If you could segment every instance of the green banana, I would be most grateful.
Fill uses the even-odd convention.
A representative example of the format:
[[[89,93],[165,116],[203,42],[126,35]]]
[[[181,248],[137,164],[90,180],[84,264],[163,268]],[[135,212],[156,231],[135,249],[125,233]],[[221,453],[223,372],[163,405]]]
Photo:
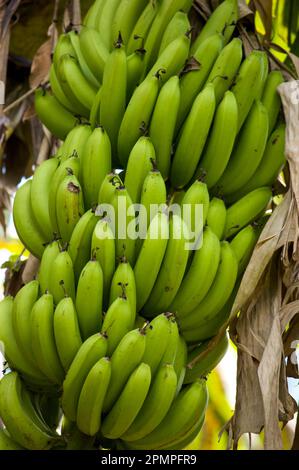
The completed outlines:
[[[241,276],[244,272],[250,260],[252,253],[257,242],[259,237],[260,233],[259,227],[253,225],[249,225],[243,229],[233,238],[231,242],[231,246],[236,256],[238,263],[238,276]]]
[[[183,69],[186,62],[188,58],[190,45],[190,32],[182,35],[172,41],[158,57],[156,61],[146,76],[149,78],[160,70],[164,70],[161,76],[161,81],[164,83],[168,81],[171,77],[179,73]]]
[[[3,348],[2,352],[11,367],[17,370],[33,385],[46,385],[48,382],[45,377],[32,362],[28,361],[24,355],[23,350],[20,349],[16,339],[13,324],[13,304],[14,302],[12,297],[5,297],[0,303],[0,341]],[[28,345],[26,351],[28,350]]]
[[[226,223],[227,211],[223,200],[215,197],[210,201],[209,209],[207,217],[207,226],[212,230],[219,240],[222,240],[224,233]]]
[[[226,332],[213,349],[206,354],[204,352],[208,346],[211,341],[207,341],[202,343],[188,354],[188,364],[185,377],[184,384],[188,384],[192,383],[199,378],[205,377],[216,367],[226,354],[229,344],[228,334]],[[195,361],[197,357],[203,354],[202,360]]]
[[[58,304],[54,313],[54,329],[55,339],[59,357],[64,370],[67,372],[78,351],[82,344],[77,316],[73,300],[69,297],[64,297]]]
[[[285,152],[285,144],[286,128],[284,123],[279,125],[273,132],[269,139],[262,159],[256,171],[249,181],[237,192],[227,198],[229,202],[234,202],[250,192],[264,186],[270,186],[274,183],[278,176],[286,161]]]
[[[200,171],[205,174],[205,180],[209,188],[213,187],[218,181],[225,171],[227,165],[230,165],[229,161],[234,145],[237,134],[238,118],[238,107],[236,99],[234,95],[231,91],[227,91],[217,109],[211,133],[208,139],[205,151],[202,159],[200,163]],[[239,142],[236,143],[238,149],[240,145]]]
[[[71,114],[76,115],[78,112],[76,108],[66,95],[62,88],[56,72],[54,63],[53,62],[50,68],[49,77],[49,78],[51,89],[54,96],[61,105],[68,110]]]
[[[126,108],[127,84],[127,58],[121,35],[120,35],[106,63],[103,76],[103,83],[101,91],[100,122],[106,131],[110,139],[114,160],[117,161],[117,139],[120,127]]]
[[[62,409],[69,420],[76,421],[79,398],[85,381],[94,365],[102,358],[106,355],[107,349],[107,340],[106,336],[99,333],[97,333],[86,340],[79,348],[76,352],[74,357],[68,369],[66,377],[63,384],[62,405]]]
[[[97,89],[100,87],[100,82],[95,76],[90,69],[81,50],[79,34],[76,30],[73,30],[68,33],[71,43],[75,51],[76,55],[76,57],[80,66],[82,72],[84,76],[88,81],[91,85]]]
[[[179,37],[186,34],[190,31],[191,27],[188,17],[186,13],[182,11],[178,11],[173,17],[169,23],[162,38],[161,45],[159,51],[158,56],[160,56],[170,43]]]
[[[59,64],[62,57],[67,54],[76,57],[76,53],[71,41],[69,33],[64,33],[59,36],[59,37],[53,53],[53,63],[57,74],[57,78],[61,78],[59,76]]]
[[[109,357],[112,355],[122,338],[134,327],[135,317],[132,312],[130,303],[126,296],[124,291],[122,295],[113,301],[104,317],[104,319],[102,327],[102,331],[107,335],[108,339],[108,346],[107,353]]]
[[[102,323],[103,286],[103,272],[99,262],[93,259],[86,264],[82,271],[77,285],[75,306],[76,308],[81,335],[83,340],[100,331]]]
[[[30,410],[26,407],[22,396],[24,387],[20,378],[16,372],[11,372],[3,377],[0,383],[0,412],[1,418],[5,425],[12,439],[24,448],[31,450],[45,450],[51,448],[55,443],[59,441],[59,436],[54,437],[50,432],[48,433],[36,424],[36,422],[32,419]]]
[[[18,443],[13,440],[9,434],[6,429],[0,429],[0,451],[8,451],[25,450],[24,447],[20,446]]]
[[[145,351],[146,341],[146,334],[145,329],[137,329],[131,331],[125,335],[118,345],[111,358],[111,377],[109,387],[109,393],[106,395],[103,408],[104,413],[107,413],[112,407],[118,398],[126,383],[132,373],[141,362]]]
[[[177,377],[173,365],[167,364],[162,364],[159,369],[151,385],[149,392],[141,409],[133,423],[125,433],[120,438],[126,441],[132,441],[143,438],[152,432],[163,420],[170,408],[176,393],[177,383]]]
[[[235,29],[236,24],[238,19],[238,2],[235,0],[226,0],[217,7],[208,20],[193,44],[191,49],[191,53],[194,54],[195,50],[207,39],[216,33],[222,33],[226,44],[229,41]]]
[[[144,316],[152,316],[155,314],[164,312],[168,310],[179,289],[185,273],[189,255],[187,244],[190,237],[188,227],[180,216],[175,214],[170,218],[169,231],[169,240],[163,261],[160,270],[153,288],[147,301],[143,309]]]
[[[92,29],[98,29],[103,10],[106,3],[110,3],[105,0],[95,0],[89,9],[84,19],[83,24],[85,26]]]
[[[92,209],[89,209],[80,219],[74,228],[70,239],[68,251],[70,256],[72,260],[74,273],[76,281],[79,279],[81,272],[86,264],[90,260],[91,256],[90,250],[92,239],[93,234],[98,221],[99,220]]]
[[[281,107],[281,101],[280,97],[278,93],[278,86],[285,82],[281,71],[273,71],[269,73],[261,100],[268,112],[269,122],[269,135],[271,135],[275,127]]]
[[[181,95],[180,107],[179,109],[176,128],[177,132],[180,130],[189,113],[194,101],[204,85],[218,56],[223,48],[223,37],[219,34],[214,34],[214,35],[206,39],[194,52],[189,62],[187,63],[186,68],[181,75],[180,83]]]
[[[181,336],[180,336],[176,355],[174,363],[174,366],[175,372],[177,376],[177,380],[176,395],[178,395],[181,390],[182,387],[184,382],[186,372],[187,360],[188,353],[187,349],[187,345],[183,337]]]
[[[41,259],[44,249],[45,244],[51,240],[46,240],[40,231],[33,213],[31,203],[31,193],[32,181],[29,180],[19,188],[16,193],[13,206],[13,221],[19,238],[26,248],[37,258]]]
[[[131,152],[127,163],[124,184],[134,204],[140,202],[143,184],[147,175],[153,167],[153,163],[156,158],[155,148],[151,139],[143,136],[138,139]]]
[[[90,124],[80,124],[75,127],[69,132],[64,143],[63,150],[63,155],[62,160],[67,159],[69,160],[69,157],[77,157],[82,160],[82,155],[87,142],[87,140],[90,136],[92,132]],[[81,160],[78,160],[78,164],[79,164]],[[78,176],[78,173],[75,174]],[[62,166],[61,164],[59,168]]]
[[[53,322],[54,316],[54,308],[53,295],[46,293],[39,298],[35,303],[32,309],[30,317],[31,342],[31,346],[34,359],[39,368],[48,379],[55,384],[61,385],[64,379],[64,371],[60,362],[55,343]]]
[[[108,305],[107,304],[109,293],[112,277],[115,271],[115,240],[109,223],[106,218],[101,218],[97,223],[94,229],[91,240],[91,256],[96,259],[99,263],[102,269],[103,277],[103,301],[104,305]]]
[[[215,89],[216,103],[218,104],[222,99],[226,91],[230,88],[234,81],[242,61],[242,41],[238,38],[234,38],[228,45],[223,48],[215,62],[213,67],[207,80],[207,83],[213,83]]]
[[[11,319],[15,340],[26,361],[29,361],[33,367],[38,369],[36,362],[32,354],[31,347],[31,333],[30,318],[32,309],[38,298],[39,292],[39,281],[33,280],[21,288],[14,299],[12,311],[11,315]]]
[[[72,114],[57,100],[55,96],[41,88],[38,88],[35,93],[35,109],[37,114],[39,118],[42,122],[50,131],[54,135],[59,139],[64,140],[73,127],[75,127],[77,123],[77,118]]]
[[[169,235],[169,228],[168,215],[162,212],[158,212],[151,222],[134,268],[134,272],[136,284],[137,302],[137,311],[140,311],[145,304],[149,297],[158,275],[167,247]]]
[[[193,429],[195,425],[203,419],[207,405],[208,399],[208,393],[205,380],[199,380],[188,386],[183,389],[176,398],[167,414],[161,423],[148,435],[141,439],[135,441],[131,441],[130,444],[135,450],[148,449],[146,450],[169,447],[177,441],[183,439],[188,432]]]
[[[180,82],[178,76],[172,76],[165,84],[162,88],[156,103],[151,121],[150,130],[150,137],[156,151],[157,167],[165,180],[168,179],[171,162],[172,146],[178,113],[180,105]]]
[[[102,37],[100,33],[94,29],[83,27],[80,33],[80,45],[82,53],[85,59],[88,66],[94,75],[100,83],[102,83],[104,70],[106,62],[109,56],[109,52],[104,43]]]
[[[238,131],[241,129],[248,115],[255,100],[260,98],[258,95],[258,91],[264,84],[265,79],[264,76],[264,60],[267,57],[265,52],[257,51],[252,51],[242,64],[240,68],[234,84],[232,88],[232,91],[235,95],[238,106]]]
[[[180,188],[186,185],[192,178],[197,167],[205,145],[214,115],[216,105],[215,98],[215,90],[213,84],[209,84],[197,97],[193,105],[189,115],[182,129],[172,164],[171,173],[171,183],[176,188]],[[202,125],[199,127],[199,122]]]
[[[141,409],[149,390],[151,381],[151,373],[150,368],[146,363],[141,363],[130,376],[121,394],[111,410],[104,420],[101,429],[102,434],[106,437],[112,439],[118,438],[126,432],[133,422]],[[134,396],[134,400],[132,400],[132,396]]]
[[[97,127],[92,133],[88,139],[82,156],[81,169],[81,178],[86,208],[89,208],[98,202],[98,196],[101,185],[105,177],[111,170],[111,145],[107,132],[101,127]]]
[[[69,242],[73,231],[80,218],[85,213],[82,190],[79,182],[75,175],[71,174],[64,178],[58,187],[56,198],[56,202],[57,206],[56,211],[58,230],[63,242]]]
[[[96,95],[94,102],[90,111],[89,122],[90,120],[91,129],[93,130],[98,126],[100,125],[100,110],[102,94],[102,87],[100,87]]]
[[[114,16],[112,24],[112,40],[114,43],[117,39],[120,32],[125,45],[128,44],[131,34],[135,25],[147,4],[149,0],[121,0],[117,9]]]
[[[58,241],[54,240],[53,242],[46,246],[45,250],[42,257],[37,278],[38,279],[41,293],[44,294],[50,289],[50,280],[52,265],[55,259],[60,252],[60,245]]]
[[[244,227],[253,221],[264,212],[271,199],[272,195],[271,189],[268,187],[261,187],[249,193],[234,204],[227,210],[226,227],[225,225],[224,237],[228,238],[239,232]]]
[[[218,269],[212,285],[207,294],[203,299],[190,313],[179,320],[183,337],[186,330],[198,329],[213,319],[224,306],[228,300],[232,292],[236,282],[238,269],[238,263],[234,252],[228,242],[222,242],[221,247],[220,260]]]
[[[110,0],[105,2],[99,20],[98,27],[98,31],[100,32],[103,43],[109,52],[113,43],[112,34],[112,23],[121,0]]]
[[[163,313],[155,317],[149,324],[147,328],[145,351],[142,359],[145,363],[149,365],[151,369],[151,374],[153,378],[155,376],[158,369],[161,364],[169,343],[171,328],[172,315]]]
[[[51,158],[43,162],[35,171],[31,185],[31,201],[32,211],[39,228],[45,238],[51,238],[52,234],[52,226],[49,211],[49,200],[50,186],[54,174],[58,166],[59,161],[55,158]]]
[[[57,304],[67,295],[74,300],[75,298],[75,283],[73,267],[72,259],[67,251],[64,250],[59,253],[55,259],[52,264],[52,271],[50,275],[50,293],[53,295],[55,304]]]
[[[92,436],[98,433],[101,426],[101,416],[104,399],[108,390],[111,373],[111,364],[109,358],[106,357],[99,360],[91,369],[83,385],[78,404],[77,417],[76,422],[80,431],[87,435]]]
[[[143,48],[143,46],[149,31],[157,13],[159,6],[158,2],[150,0],[145,7],[143,11],[136,22],[135,26],[134,26],[127,45],[127,54],[128,56],[134,52],[137,49]]]
[[[136,285],[135,281],[134,272],[131,266],[125,258],[122,258],[112,278],[111,283],[109,283],[110,292],[109,303],[110,306],[117,298],[121,296],[125,289],[125,295],[129,301],[132,315],[135,323],[136,311]]]
[[[169,326],[169,337],[166,350],[162,358],[162,363],[168,363],[174,365],[176,360],[177,354],[179,349],[180,339],[180,335],[178,325],[176,320],[174,316],[173,315],[168,318],[170,319]]]
[[[143,64],[144,56],[147,52],[143,49],[137,49],[127,57],[127,86],[126,101],[129,102],[136,88],[140,83],[141,76],[143,71]]]
[[[157,74],[146,79],[138,86],[133,94],[125,112],[120,128],[118,138],[118,157],[122,165],[125,167],[132,149],[142,134],[142,127],[147,128],[156,102],[159,90],[160,70]]]
[[[123,183],[119,175],[112,171],[106,175],[101,185],[98,197],[98,204],[110,204],[113,197],[114,196],[116,187],[124,186],[123,185]]]
[[[205,421],[205,416],[203,416],[201,420],[196,423],[190,430],[183,439],[179,439],[173,442],[170,446],[166,447],[165,451],[166,450],[179,450],[183,449],[185,450],[189,445],[190,447],[195,439],[196,441],[196,439],[200,432],[202,428]]]

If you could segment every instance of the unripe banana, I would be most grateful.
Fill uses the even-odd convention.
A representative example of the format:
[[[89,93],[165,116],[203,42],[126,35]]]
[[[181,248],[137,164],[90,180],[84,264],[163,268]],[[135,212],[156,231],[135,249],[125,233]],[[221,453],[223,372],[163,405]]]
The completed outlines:
[[[141,77],[143,70],[143,66],[144,56],[147,52],[143,49],[137,49],[131,54],[127,57],[127,102],[129,102],[136,88],[140,83]]]
[[[174,316],[170,316],[170,320],[169,325],[170,328],[169,333],[169,337],[167,347],[164,354],[162,358],[162,363],[168,363],[174,365],[175,363],[179,347],[180,339],[180,335],[178,325],[175,317]]]
[[[180,103],[180,84],[178,76],[174,76],[168,80],[162,88],[157,100],[153,114],[150,127],[150,137],[153,143],[156,153],[157,163],[157,167],[165,180],[168,179],[171,164],[172,144],[174,139],[174,135]]]
[[[115,17],[116,12],[122,0],[111,0],[109,1],[105,1],[99,20],[97,29],[100,33],[103,43],[109,52],[111,49],[113,44],[112,33],[112,24]]]
[[[187,63],[187,68],[182,75],[180,82],[181,96],[180,107],[178,115],[176,130],[179,131],[187,116],[198,94],[202,89],[217,58],[223,48],[223,38],[221,34],[216,34],[206,39],[195,51],[190,61],[190,71]]]
[[[180,394],[176,398],[167,414],[159,426],[154,429],[151,433],[143,438],[129,443],[135,449],[152,449],[169,447],[192,430],[197,423],[201,422],[204,416],[208,400],[208,394],[205,380],[200,380],[184,388]]]
[[[111,305],[117,298],[121,296],[125,289],[125,295],[129,301],[133,318],[135,323],[136,311],[136,287],[134,274],[133,270],[131,266],[125,258],[122,258],[113,276],[111,283],[109,283],[110,290],[109,305]]]
[[[258,92],[265,83],[264,72],[264,60],[267,57],[265,52],[257,51],[252,51],[250,55],[245,59],[241,66],[232,89],[232,91],[235,95],[238,106],[238,131],[241,129],[246,119],[255,100],[256,99],[260,99],[258,96]]]
[[[215,89],[216,101],[217,105],[221,101],[226,91],[230,88],[233,83],[238,71],[241,64],[242,58],[242,41],[238,38],[234,38],[228,45],[224,47],[217,59],[212,69],[208,78],[207,83],[213,83]]]
[[[117,162],[117,139],[120,127],[126,108],[127,84],[127,59],[125,49],[120,35],[106,63],[103,76],[103,82],[101,94],[100,119],[101,124],[107,132],[110,139],[114,161]]]
[[[66,109],[55,97],[55,96],[44,90],[41,88],[36,90],[35,95],[35,109],[37,114],[39,118],[42,122],[50,131],[54,135],[59,139],[64,140],[71,129],[75,126],[77,122],[77,118]]]
[[[124,434],[134,421],[140,410],[145,400],[149,390],[151,381],[151,373],[150,368],[146,363],[141,363],[130,376],[120,396],[109,413],[105,418],[102,425],[101,431],[104,436],[111,439],[115,439]],[[134,396],[134,400],[132,400],[132,396]]]
[[[146,340],[146,344],[144,354],[142,360],[149,365],[151,369],[151,374],[154,378],[159,367],[162,363],[163,358],[167,349],[170,338],[172,316],[169,314],[164,314],[164,313],[155,317],[149,324],[147,328]]]
[[[106,395],[103,410],[105,414],[110,410],[118,398],[126,383],[132,373],[142,360],[145,350],[146,342],[145,329],[133,330],[126,334],[120,342],[113,354],[111,360],[111,378],[109,386],[109,394]]]
[[[210,198],[206,183],[196,180],[189,188],[186,192],[181,203],[183,218],[189,230],[189,245],[187,248],[190,250],[196,250],[200,247],[200,243],[202,238],[202,232],[206,222],[209,209]],[[203,211],[200,214],[199,211]]]
[[[265,86],[269,73],[269,62],[268,55],[264,52],[262,52],[260,56],[261,61],[262,65],[262,70],[261,79],[257,87],[256,94],[256,99],[260,101],[264,92]]]
[[[54,240],[53,242],[47,245],[43,254],[40,265],[37,280],[38,278],[41,293],[44,294],[50,289],[50,279],[51,275],[52,265],[54,261],[60,252],[60,245],[58,241]]]
[[[204,298],[195,308],[195,309],[182,318],[180,318],[180,326],[184,337],[184,332],[189,330],[198,329],[203,325],[214,319],[224,306],[228,300],[232,292],[236,282],[238,269],[238,263],[233,250],[228,242],[222,242],[221,246],[220,261],[218,269],[212,285],[206,296]],[[206,338],[198,338],[200,340]]]
[[[210,341],[204,342],[194,349],[188,354],[188,364],[185,377],[184,384],[192,383],[199,378],[205,377],[216,367],[226,354],[229,344],[229,338],[226,332],[221,339],[211,351],[204,355],[201,360],[195,363],[195,359],[199,356],[204,353]]]
[[[148,2],[147,0],[121,0],[118,7],[112,22],[112,40],[113,42],[117,40],[119,33],[121,33],[123,40],[125,45],[127,45],[134,27],[137,21]]]
[[[91,256],[90,250],[93,232],[98,221],[98,218],[95,214],[93,210],[89,210],[81,217],[74,229],[70,240],[69,247],[68,251],[72,260],[75,277],[77,282],[82,270],[90,258]]]
[[[226,223],[227,211],[223,200],[215,197],[210,201],[209,209],[207,217],[207,225],[218,238],[220,240],[222,240],[224,233]]]
[[[286,161],[285,152],[285,138],[286,128],[284,122],[276,128],[269,139],[263,156],[261,162],[256,171],[249,181],[236,193],[231,195],[227,199],[234,202],[250,192],[262,186],[270,186],[274,183]]]
[[[102,94],[102,87],[100,87],[96,95],[94,102],[90,111],[89,122],[90,120],[91,129],[93,130],[98,126],[100,125],[100,110]]]
[[[18,347],[24,356],[25,360],[30,362],[33,366],[37,366],[36,362],[32,354],[31,345],[31,333],[30,318],[32,309],[38,298],[39,288],[39,281],[33,280],[21,288],[15,297],[11,314],[12,316],[11,320],[15,339]]]
[[[266,108],[268,112],[269,120],[269,134],[271,135],[275,126],[281,107],[281,100],[277,90],[279,85],[283,83],[284,79],[281,71],[273,71],[269,73],[261,100],[263,104]]]
[[[243,229],[233,238],[231,242],[231,246],[236,256],[238,263],[238,276],[242,275],[246,269],[251,257],[252,253],[257,242],[259,237],[260,233],[259,227],[253,225],[249,225]]]
[[[173,366],[169,364],[162,364],[159,369],[156,376],[152,382],[149,392],[141,409],[133,423],[125,433],[120,437],[126,441],[133,441],[144,437],[149,434],[159,425],[166,415],[174,399],[177,386],[177,377]]]
[[[95,227],[92,235],[91,244],[91,256],[96,259],[99,263],[102,269],[103,277],[103,301],[104,305],[107,305],[111,281],[113,275],[115,270],[115,241],[114,236],[109,223],[107,219],[103,218],[104,219],[99,220]]]
[[[64,33],[59,36],[59,37],[56,45],[54,51],[53,58],[53,62],[57,76],[58,80],[59,78],[59,64],[62,57],[67,54],[75,58],[76,57],[76,53],[74,48],[70,39],[70,35],[68,33]]]
[[[91,85],[97,89],[100,87],[100,82],[94,75],[90,69],[81,50],[80,44],[80,40],[78,32],[74,30],[68,33],[71,43],[75,51],[76,55],[76,57],[80,66],[82,72],[84,76],[88,81]]]
[[[29,180],[19,188],[16,193],[13,206],[13,220],[19,238],[26,248],[37,258],[41,259],[44,249],[44,245],[48,242],[40,231],[33,213],[31,203],[31,191],[32,181]]]
[[[146,137],[140,137],[136,144],[134,146],[129,156],[126,169],[124,184],[134,204],[140,202],[143,184],[146,177],[153,167],[153,163],[156,158],[155,149],[150,138]]]
[[[91,28],[83,27],[80,33],[80,45],[82,53],[88,65],[92,72],[99,82],[102,82],[105,65],[109,55],[109,52],[105,45],[99,32]]]
[[[190,446],[192,445],[192,444],[200,433],[201,430],[205,421],[205,417],[204,415],[200,421],[199,421],[188,431],[183,439],[179,439],[175,441],[170,445],[165,448],[165,450],[177,450],[186,449]]]
[[[25,450],[24,447],[20,446],[18,443],[13,440],[6,429],[1,429],[0,432],[0,450],[3,451],[8,451]]]
[[[144,80],[136,89],[128,105],[120,127],[118,139],[118,157],[122,165],[126,166],[130,153],[132,149],[142,134],[142,127],[147,128],[156,102],[159,90],[159,83],[160,71],[159,73]]]
[[[54,331],[56,344],[60,360],[65,372],[67,372],[82,344],[77,316],[73,300],[69,297],[64,297],[58,304],[55,310],[54,317]]]
[[[170,307],[171,311],[176,313],[179,319],[181,320],[187,316],[207,295],[215,279],[219,264],[220,258],[220,244],[218,238],[208,226],[204,231],[202,245],[202,247],[194,253],[191,265],[173,302]],[[201,282],[197,281],[201,278]]]
[[[58,255],[52,264],[52,270],[50,280],[50,291],[54,298],[54,302],[57,304],[67,295],[74,300],[75,298],[75,283],[73,267],[72,259],[67,251],[61,251]]]
[[[238,18],[238,2],[235,0],[226,0],[217,7],[208,20],[193,44],[191,49],[191,53],[194,54],[195,50],[207,39],[214,34],[219,33],[224,36],[225,44],[229,41],[234,31]]]
[[[197,97],[193,105],[190,113],[182,129],[174,157],[171,170],[171,179],[172,185],[176,188],[180,188],[186,185],[192,178],[197,167],[206,142],[216,107],[214,86],[210,83]],[[199,127],[199,122],[202,125]]]
[[[57,208],[56,210],[58,229],[63,242],[69,242],[73,231],[80,218],[85,213],[82,190],[79,182],[75,175],[71,174],[65,177],[58,187],[56,199]]]
[[[45,386],[48,382],[44,375],[38,370],[37,366],[34,366],[31,362],[26,359],[23,351],[19,346],[16,339],[13,323],[13,317],[12,315],[14,302],[12,297],[5,297],[0,303],[0,341],[3,348],[2,352],[11,367],[17,370],[31,383],[38,386],[42,385]],[[29,352],[27,343],[26,351]]]
[[[188,17],[186,13],[182,11],[178,11],[173,17],[169,23],[166,29],[161,42],[160,50],[158,55],[160,56],[170,43],[179,37],[186,34],[190,31],[191,27]]]
[[[93,436],[100,430],[101,424],[101,418],[103,403],[107,392],[108,392],[111,373],[111,365],[109,357],[106,357],[99,360],[91,369],[84,383],[79,399],[76,422],[80,431],[87,435]]]
[[[143,48],[143,46],[149,31],[157,13],[159,6],[158,2],[154,1],[149,1],[137,21],[132,31],[127,47],[127,55],[131,54],[138,48]]]
[[[67,110],[74,115],[76,115],[78,111],[74,105],[69,99],[64,92],[62,88],[56,72],[54,63],[53,62],[50,68],[49,78],[52,92],[55,97],[62,106]]]
[[[75,127],[69,133],[66,138],[63,148],[63,155],[62,160],[67,159],[70,157],[77,157],[81,159],[88,139],[92,132],[90,124],[80,124]],[[82,160],[78,160],[79,163]],[[76,172],[76,176],[78,175]]]
[[[13,440],[17,442],[21,446],[29,450],[45,450],[50,448],[59,441],[59,436],[51,434],[50,429],[48,432],[40,426],[31,415],[31,411],[23,399],[24,387],[20,378],[16,372],[11,372],[3,377],[0,383],[0,412],[1,418]]]
[[[107,3],[106,0],[95,0],[95,1],[91,6],[88,11],[84,19],[83,24],[85,26],[92,29],[97,29],[99,28],[99,24],[103,9],[106,3]]]
[[[114,196],[116,187],[124,186],[119,174],[112,172],[106,175],[100,188],[99,194],[98,197],[98,204],[110,204],[113,197]]]
[[[124,292],[122,296],[117,298],[113,301],[104,317],[104,319],[102,327],[102,331],[107,335],[108,339],[108,344],[107,355],[110,357],[124,336],[132,329],[134,325],[135,317],[132,312],[131,305]]]
[[[145,304],[149,297],[158,275],[167,247],[169,235],[169,227],[168,216],[164,213],[158,212],[151,223],[148,230],[139,255],[135,265],[134,271],[136,284],[137,302],[137,311],[140,311]]]
[[[153,22],[150,30],[145,42],[144,47],[147,52],[145,59],[145,72],[150,69],[153,65],[158,55],[159,50],[164,33],[167,26],[177,11],[182,10],[188,12],[191,7],[191,2],[186,3],[186,0],[165,0],[159,4],[157,8],[157,13]]]
[[[175,372],[177,376],[177,380],[176,395],[180,392],[184,382],[186,372],[187,360],[188,351],[187,350],[187,345],[183,337],[181,336],[180,335],[179,339],[176,357],[175,359],[174,366]]]
[[[102,358],[106,355],[107,349],[107,340],[106,336],[99,333],[97,333],[86,340],[79,348],[67,372],[65,380],[63,384],[62,405],[63,410],[68,419],[72,421],[76,421],[78,403],[81,391],[85,381],[92,367]]]
[[[264,212],[272,196],[271,188],[266,187],[262,187],[249,193],[230,207],[227,211],[226,227],[225,228],[224,237],[228,238],[238,232],[244,227],[256,219],[260,215]]]
[[[148,299],[143,309],[144,314],[151,317],[155,314],[164,312],[168,310],[179,289],[184,276],[189,256],[188,243],[190,236],[188,227],[180,216],[174,214],[170,219],[169,230],[169,240],[163,261],[157,279]]]
[[[37,300],[34,305],[31,312],[30,318],[31,340],[31,344],[33,356],[39,368],[51,382],[60,386],[64,379],[64,371],[57,352],[54,334],[54,328],[53,324],[54,318],[54,310],[53,295],[46,293]]]
[[[217,109],[213,125],[210,136],[209,136],[202,160],[199,165],[200,167],[200,171],[205,174],[205,180],[209,188],[213,187],[218,181],[224,172],[229,162],[237,134],[238,118],[238,107],[236,99],[234,95],[231,91],[227,91]],[[236,146],[239,148],[239,141]]]
[[[88,139],[82,156],[81,169],[81,178],[86,208],[89,208],[98,202],[98,196],[101,185],[105,177],[111,170],[111,146],[109,138],[106,132],[102,127],[97,127]]]
[[[55,158],[51,158],[43,162],[35,171],[31,185],[31,201],[32,211],[36,220],[40,230],[46,239],[50,239],[52,235],[52,226],[49,211],[49,201],[50,185],[54,174],[58,166],[59,161]]]
[[[267,143],[269,123],[268,114],[266,109],[261,102],[255,102],[241,131],[235,148],[227,167],[217,184],[224,195],[234,193],[245,185],[255,172],[261,162]]]
[[[76,301],[75,303],[81,335],[83,340],[100,331],[102,323],[103,286],[103,272],[99,262],[93,259],[86,264],[82,271],[78,282],[76,294]]]

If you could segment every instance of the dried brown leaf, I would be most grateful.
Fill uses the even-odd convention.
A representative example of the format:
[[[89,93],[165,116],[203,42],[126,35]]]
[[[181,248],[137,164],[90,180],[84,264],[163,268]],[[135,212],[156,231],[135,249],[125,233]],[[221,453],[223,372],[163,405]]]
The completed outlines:
[[[22,280],[24,284],[26,284],[35,279],[40,265],[40,261],[32,255],[30,255],[27,261],[24,269],[22,275]]]
[[[31,89],[36,89],[39,85],[43,84],[48,81],[49,73],[51,64],[52,44],[52,40],[50,37],[38,50],[34,58],[32,63],[30,76],[29,81]]]

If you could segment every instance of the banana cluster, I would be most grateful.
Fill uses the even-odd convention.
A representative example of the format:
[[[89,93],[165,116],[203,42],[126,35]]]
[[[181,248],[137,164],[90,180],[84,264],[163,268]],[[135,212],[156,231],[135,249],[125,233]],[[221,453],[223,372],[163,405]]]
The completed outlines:
[[[36,111],[44,125],[62,142],[55,156],[39,165],[32,178],[17,190],[13,210],[15,226],[22,244],[41,261],[37,278],[23,287],[14,298],[6,297],[0,304],[0,338],[8,365],[7,373],[0,383],[0,416],[6,428],[0,434],[0,448],[46,449],[51,448],[84,449],[101,448],[138,449],[183,449],[194,439],[203,425],[208,398],[205,378],[225,354],[228,344],[226,333],[211,351],[210,340],[228,319],[239,286],[271,207],[273,185],[285,163],[285,125],[280,116],[280,102],[277,89],[284,79],[280,71],[270,71],[266,52],[254,51],[244,57],[241,39],[233,37],[238,16],[237,0],[225,0],[213,13],[198,36],[194,39],[188,15],[193,0],[95,0],[80,30],[61,34],[54,52],[49,85],[36,91]]]

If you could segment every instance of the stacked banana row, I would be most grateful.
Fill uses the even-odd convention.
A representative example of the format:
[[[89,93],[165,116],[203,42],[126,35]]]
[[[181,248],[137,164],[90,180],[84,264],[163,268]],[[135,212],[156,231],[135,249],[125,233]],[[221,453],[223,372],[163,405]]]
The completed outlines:
[[[36,111],[47,128],[63,142],[54,157],[40,164],[32,178],[17,190],[13,209],[14,221],[19,237],[27,249],[41,261],[37,279],[24,286],[13,299],[7,296],[0,305],[0,338],[10,370],[0,382],[0,416],[6,428],[0,434],[0,448],[48,449],[59,448],[182,449],[195,438],[203,424],[207,403],[206,376],[220,361],[229,345],[226,334],[211,351],[209,341],[227,320],[243,275],[267,217],[272,199],[272,186],[284,165],[285,125],[280,118],[280,104],[277,88],[284,79],[279,71],[269,72],[267,55],[256,50],[243,59],[242,42],[236,37],[232,39],[238,17],[237,0],[225,0],[213,13],[198,36],[192,41],[188,16],[192,0],[96,0],[88,12],[80,33],[73,31],[60,36],[54,54],[50,74],[51,91],[44,87],[36,93]]]

